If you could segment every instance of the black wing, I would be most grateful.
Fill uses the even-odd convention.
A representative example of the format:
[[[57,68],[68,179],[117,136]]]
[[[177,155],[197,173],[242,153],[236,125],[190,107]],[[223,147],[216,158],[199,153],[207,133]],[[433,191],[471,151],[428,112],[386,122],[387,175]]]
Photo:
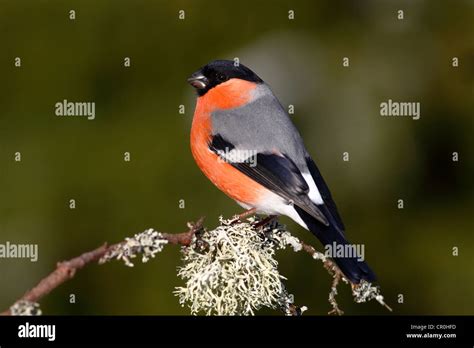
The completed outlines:
[[[249,177],[286,200],[289,204],[293,204],[299,207],[325,225],[329,226],[329,221],[316,204],[311,201],[308,196],[309,188],[301,173],[292,160],[283,155],[268,153],[257,153],[255,161],[231,162],[227,162]],[[235,149],[234,145],[227,141],[217,134],[213,136],[209,148],[218,155],[225,159],[225,152]]]
[[[345,227],[343,222],[339,214],[335,203],[332,197],[328,187],[323,178],[319,170],[313,160],[309,156],[306,160],[308,168],[318,189],[325,204],[323,210],[326,216],[330,221],[331,223],[335,225],[340,232],[345,231]]]

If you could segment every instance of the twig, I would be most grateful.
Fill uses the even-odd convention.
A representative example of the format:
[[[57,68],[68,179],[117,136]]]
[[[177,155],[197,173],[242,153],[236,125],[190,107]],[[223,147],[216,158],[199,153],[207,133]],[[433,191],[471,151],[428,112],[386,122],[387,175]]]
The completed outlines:
[[[195,223],[188,223],[188,227],[190,231],[181,233],[175,234],[162,233],[162,237],[167,240],[168,240],[168,243],[172,244],[176,244],[184,246],[188,246],[191,242],[194,235],[202,229],[204,220],[204,217],[202,217]]]
[[[256,213],[256,208],[252,208],[247,210],[246,210],[243,212],[234,216],[233,221],[232,219],[231,223],[234,224],[238,222],[243,220],[243,219]]]
[[[14,303],[21,301],[36,302],[57,287],[66,281],[74,277],[76,271],[82,268],[89,263],[97,260],[108,251],[110,247],[105,244],[96,249],[85,253],[70,260],[62,262],[58,262],[55,270],[39,282],[35,287],[30,290],[21,298]],[[11,315],[10,309],[0,313],[0,315]]]
[[[344,313],[339,307],[335,297],[336,297],[337,293],[337,287],[341,279],[346,283],[350,283],[344,276],[342,272],[334,262],[323,254],[319,252],[313,247],[302,242],[301,242],[303,250],[310,254],[314,259],[320,259],[323,263],[324,267],[333,278],[331,286],[331,290],[329,294],[329,302],[333,308],[332,310],[328,312],[329,315],[334,314],[339,315],[343,315]],[[352,286],[356,285],[351,283]]]
[[[353,283],[346,278],[335,262],[316,250],[315,248],[300,241],[303,250],[311,255],[314,259],[318,259],[322,261],[324,267],[333,278],[329,295],[329,302],[333,308],[328,314],[342,315],[344,313],[339,307],[335,297],[338,294],[337,287],[341,280],[346,283],[351,285],[352,293],[354,300],[358,303],[374,299],[390,311],[393,309],[385,303],[383,297],[380,293],[379,288],[366,281],[363,280],[358,284]]]
[[[335,297],[337,294],[337,287],[341,278],[341,277],[340,273],[336,272],[335,272],[333,276],[333,281],[331,286],[331,290],[329,294],[329,301],[333,308],[332,310],[328,312],[329,315],[334,314],[338,315],[342,315],[345,313],[339,307]]]
[[[45,277],[34,287],[30,290],[22,297],[14,303],[18,303],[21,301],[34,302],[38,301],[66,281],[74,277],[75,273],[86,265],[99,260],[105,255],[123,243],[123,242],[112,245],[108,247],[106,243],[92,251],[86,252],[79,256],[69,260],[57,263],[56,269],[51,273]],[[171,244],[175,244],[184,246],[188,246],[191,242],[193,237],[202,227],[204,217],[202,217],[194,224],[188,223],[189,230],[186,232],[175,234],[162,233],[162,238],[166,239]],[[9,309],[1,313],[0,315],[11,315],[11,310]]]

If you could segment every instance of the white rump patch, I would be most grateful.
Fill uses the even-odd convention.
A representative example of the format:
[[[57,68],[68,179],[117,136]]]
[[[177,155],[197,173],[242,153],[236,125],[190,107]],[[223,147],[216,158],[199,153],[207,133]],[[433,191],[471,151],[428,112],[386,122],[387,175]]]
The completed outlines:
[[[302,175],[309,187],[309,193],[308,195],[312,202],[316,204],[324,204],[324,202],[318,189],[310,173],[302,173]]]

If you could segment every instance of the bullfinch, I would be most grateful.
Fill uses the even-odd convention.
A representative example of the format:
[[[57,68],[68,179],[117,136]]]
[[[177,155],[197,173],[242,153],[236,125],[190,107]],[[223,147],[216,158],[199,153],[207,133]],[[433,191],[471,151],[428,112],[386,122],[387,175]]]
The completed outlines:
[[[197,101],[191,129],[190,143],[193,157],[204,174],[221,190],[246,209],[255,208],[258,213],[287,216],[316,236],[324,246],[344,246],[349,244],[345,236],[345,228],[330,192],[320,172],[305,147],[301,136],[284,109],[267,84],[245,65],[226,60],[217,60],[209,63],[190,76],[187,82],[197,90]],[[375,280],[375,275],[366,263],[357,256],[351,255],[345,257],[332,257],[347,279],[356,284],[363,280],[371,282]]]

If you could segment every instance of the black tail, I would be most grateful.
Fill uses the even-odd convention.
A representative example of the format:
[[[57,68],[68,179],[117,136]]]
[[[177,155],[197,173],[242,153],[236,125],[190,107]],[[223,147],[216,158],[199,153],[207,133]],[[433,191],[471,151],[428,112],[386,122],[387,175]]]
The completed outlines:
[[[295,208],[302,219],[306,224],[311,232],[317,237],[324,246],[331,246],[333,249],[333,254],[338,251],[332,247],[337,246],[342,249],[343,246],[350,244],[346,239],[342,231],[337,228],[337,224],[332,221],[331,214],[327,211],[330,223],[329,226],[325,226],[310,215],[300,208],[295,206]],[[339,257],[331,257],[346,277],[352,282],[356,284],[360,283],[361,279],[370,282],[376,281],[376,277],[365,261],[360,260],[358,256],[344,257]],[[318,207],[324,209],[324,205]]]

